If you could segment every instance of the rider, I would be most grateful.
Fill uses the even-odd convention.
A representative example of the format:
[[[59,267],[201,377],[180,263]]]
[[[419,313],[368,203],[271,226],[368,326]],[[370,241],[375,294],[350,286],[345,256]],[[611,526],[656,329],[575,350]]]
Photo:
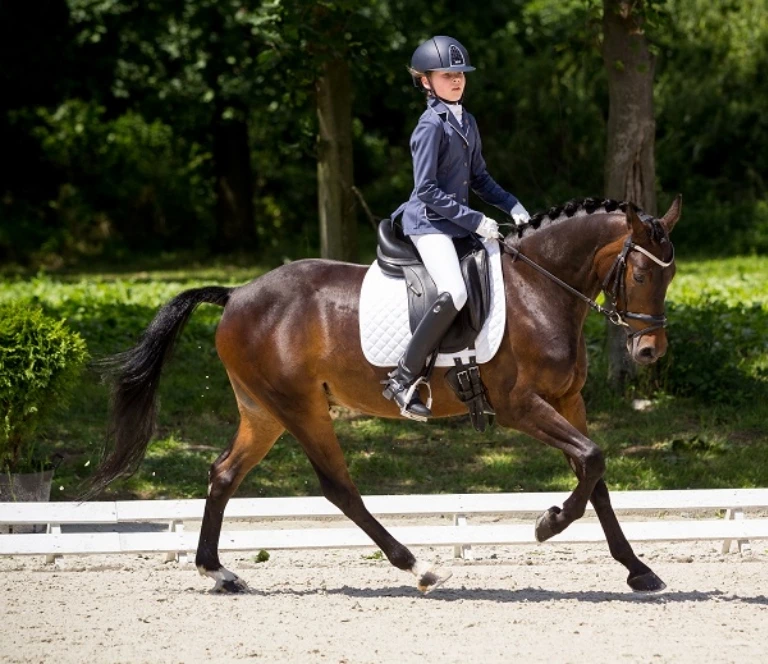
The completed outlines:
[[[517,198],[500,187],[488,174],[481,150],[481,140],[475,119],[462,105],[466,81],[464,73],[474,71],[467,50],[455,38],[437,35],[418,46],[413,54],[409,70],[416,86],[427,94],[427,107],[411,136],[411,146],[415,186],[409,199],[391,217],[403,214],[403,231],[411,238],[426,268],[436,285],[439,296],[416,328],[405,352],[387,381],[383,396],[396,401],[403,415],[419,419],[430,417],[432,413],[421,400],[415,386],[430,354],[437,349],[442,338],[466,302],[467,294],[453,238],[467,237],[471,232],[490,239],[500,238],[497,222],[467,206],[469,187],[483,200],[510,215],[517,224],[525,223],[530,216]]]

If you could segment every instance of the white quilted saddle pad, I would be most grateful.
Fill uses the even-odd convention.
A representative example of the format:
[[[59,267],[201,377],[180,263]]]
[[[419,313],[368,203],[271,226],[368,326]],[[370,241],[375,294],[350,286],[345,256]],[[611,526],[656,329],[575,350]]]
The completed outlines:
[[[381,272],[375,261],[366,273],[362,287],[359,307],[361,344],[366,359],[376,367],[394,367],[404,352],[411,337],[409,322],[407,296],[405,280],[388,277]],[[476,341],[475,351],[465,350],[450,354],[439,354],[435,365],[441,367],[454,366],[453,357],[459,357],[466,362],[471,355],[475,355],[478,365],[490,361],[498,351],[505,328],[506,311],[499,242],[491,241],[485,243],[489,255],[491,272],[491,308],[490,313]]]

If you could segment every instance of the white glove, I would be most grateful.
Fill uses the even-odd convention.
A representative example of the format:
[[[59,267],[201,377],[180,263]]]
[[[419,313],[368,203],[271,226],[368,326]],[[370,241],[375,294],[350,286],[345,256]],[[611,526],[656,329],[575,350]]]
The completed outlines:
[[[475,232],[482,237],[489,239],[499,239],[501,236],[498,229],[498,223],[492,219],[486,216],[485,215]]]
[[[510,215],[516,225],[520,226],[526,223],[530,220],[530,215],[523,205],[519,202],[510,210]]]

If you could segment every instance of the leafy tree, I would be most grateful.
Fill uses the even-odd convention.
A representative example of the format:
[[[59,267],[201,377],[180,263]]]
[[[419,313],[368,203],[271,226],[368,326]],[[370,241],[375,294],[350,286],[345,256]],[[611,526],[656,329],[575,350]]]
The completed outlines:
[[[676,232],[680,247],[712,253],[768,252],[768,121],[764,112],[768,104],[768,0],[744,0],[738,3],[727,0],[668,0],[669,18],[655,35],[661,58],[657,89],[658,124],[657,155],[660,183],[671,194],[681,191],[686,193],[685,219]]]
[[[211,0],[179,0],[163,3],[144,3],[137,0],[121,2],[96,2],[92,0],[70,0],[73,20],[78,29],[78,38],[86,54],[89,49],[99,50],[101,41],[109,41],[115,54],[114,77],[109,93],[152,118],[159,118],[186,132],[192,132],[210,144],[216,197],[215,211],[218,247],[225,250],[254,247],[256,237],[253,214],[253,184],[249,140],[249,108],[261,100],[260,78],[270,59],[266,54],[274,36],[274,3],[264,3],[251,11],[238,2],[215,2]]]
[[[0,260],[35,261],[94,254],[178,249],[259,250],[269,261],[314,254],[334,238],[333,256],[351,258],[361,220],[349,195],[352,179],[376,215],[386,215],[408,196],[412,184],[408,137],[424,106],[405,69],[415,45],[432,34],[453,34],[468,47],[477,70],[469,77],[466,104],[480,122],[490,172],[532,210],[604,190],[606,170],[629,187],[609,185],[610,196],[635,198],[642,175],[644,208],[655,207],[645,198],[656,191],[663,202],[679,191],[686,194],[686,217],[678,232],[680,248],[727,252],[768,250],[768,199],[765,182],[768,130],[763,119],[768,93],[762,82],[768,69],[768,0],[647,0],[631,3],[614,0],[489,0],[481,5],[398,0],[264,1],[248,7],[231,0],[169,0],[163,3],[108,0],[55,0],[40,17],[29,3],[0,3],[0,72],[7,94],[0,96],[0,179]],[[649,171],[651,143],[633,145],[640,125],[618,111],[615,80],[642,51],[630,46],[640,35],[615,42],[629,53],[602,57],[604,4],[639,17],[648,60],[658,79],[650,102],[655,107],[657,183]],[[632,166],[605,162],[623,151],[616,141],[621,135],[642,158]]]

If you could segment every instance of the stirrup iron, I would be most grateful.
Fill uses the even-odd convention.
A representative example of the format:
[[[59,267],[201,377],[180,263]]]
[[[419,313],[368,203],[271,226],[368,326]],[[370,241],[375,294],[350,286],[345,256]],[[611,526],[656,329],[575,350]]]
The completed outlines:
[[[431,411],[432,401],[432,392],[430,382],[423,376],[419,376],[407,389],[404,396],[404,404],[400,410],[400,414],[405,417],[416,421],[423,422],[428,421],[428,418],[406,410],[411,401],[415,392],[416,392],[421,384],[425,385],[428,389],[429,395],[425,403],[426,408]]]

